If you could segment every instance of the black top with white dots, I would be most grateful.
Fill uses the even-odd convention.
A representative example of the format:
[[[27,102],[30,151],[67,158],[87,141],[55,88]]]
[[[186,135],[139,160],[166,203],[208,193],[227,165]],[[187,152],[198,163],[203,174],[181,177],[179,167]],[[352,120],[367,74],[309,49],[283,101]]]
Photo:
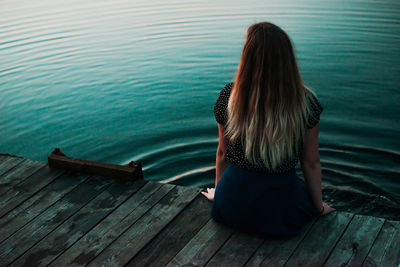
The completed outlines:
[[[271,173],[283,173],[294,169],[296,165],[299,160],[300,155],[296,155],[294,158],[285,160],[280,166],[274,169],[269,169],[266,165],[262,168],[256,166],[250,162],[246,159],[243,147],[239,139],[232,143],[227,140],[227,160],[242,168],[244,168],[257,171],[261,171]],[[220,124],[225,125],[227,121],[227,108],[230,95],[233,83],[229,83],[224,86],[220,93],[216,103],[214,107],[214,112],[216,120]],[[305,95],[307,96],[307,101],[311,111],[309,115],[306,128],[310,129],[317,125],[320,119],[320,114],[322,113],[323,109],[321,105],[316,96],[313,93],[309,92]]]

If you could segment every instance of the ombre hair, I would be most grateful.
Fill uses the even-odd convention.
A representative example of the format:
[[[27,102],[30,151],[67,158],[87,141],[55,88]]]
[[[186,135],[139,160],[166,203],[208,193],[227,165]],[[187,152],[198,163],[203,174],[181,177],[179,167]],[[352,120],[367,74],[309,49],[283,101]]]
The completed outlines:
[[[232,143],[239,139],[243,146],[247,160],[257,166],[272,169],[280,166],[286,159],[295,157],[300,151],[301,145],[304,139],[307,121],[308,108],[306,92],[311,90],[304,86],[299,71],[292,44],[288,35],[280,28],[272,23],[262,22],[251,25],[247,30],[247,34],[238,68],[236,74],[227,109],[228,117],[225,134]]]

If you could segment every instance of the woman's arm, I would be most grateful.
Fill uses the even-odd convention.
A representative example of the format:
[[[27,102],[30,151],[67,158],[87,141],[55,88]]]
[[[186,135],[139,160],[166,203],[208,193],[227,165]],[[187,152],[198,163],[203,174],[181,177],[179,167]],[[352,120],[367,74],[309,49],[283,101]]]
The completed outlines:
[[[215,188],[216,188],[218,183],[221,178],[223,173],[227,166],[228,160],[227,162],[226,155],[226,138],[224,135],[224,129],[222,124],[218,124],[219,140],[219,142],[216,154],[216,171]]]
[[[301,165],[303,171],[305,182],[307,189],[310,194],[313,204],[318,211],[323,211],[322,214],[326,214],[334,210],[322,201],[322,192],[321,183],[322,177],[320,160],[319,151],[318,139],[319,123],[314,127],[306,131],[303,149],[303,152],[300,159]]]
[[[218,123],[219,141],[219,142],[216,154],[216,170],[215,187],[213,188],[207,188],[207,192],[201,192],[208,200],[213,201],[214,199],[215,189],[222,176],[223,173],[227,166],[228,160],[227,162],[226,155],[226,140],[224,134],[224,130],[223,125],[219,124]]]

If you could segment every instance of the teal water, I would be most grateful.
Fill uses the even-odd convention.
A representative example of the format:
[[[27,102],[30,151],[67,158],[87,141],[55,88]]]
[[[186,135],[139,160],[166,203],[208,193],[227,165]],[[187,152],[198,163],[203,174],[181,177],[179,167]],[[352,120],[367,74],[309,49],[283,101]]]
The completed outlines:
[[[215,156],[218,139],[213,107],[222,87],[233,79],[240,56],[246,28],[254,22],[266,20],[281,26],[291,37],[295,47],[304,81],[316,92],[324,108],[320,125],[320,149],[325,199],[339,209],[400,219],[400,4],[398,0],[374,1],[267,1],[182,1],[87,1],[20,1],[2,0],[0,6],[0,152],[13,154],[44,161],[56,146],[69,156],[126,165],[130,160],[141,161],[146,179],[186,185],[209,186],[214,184]]]

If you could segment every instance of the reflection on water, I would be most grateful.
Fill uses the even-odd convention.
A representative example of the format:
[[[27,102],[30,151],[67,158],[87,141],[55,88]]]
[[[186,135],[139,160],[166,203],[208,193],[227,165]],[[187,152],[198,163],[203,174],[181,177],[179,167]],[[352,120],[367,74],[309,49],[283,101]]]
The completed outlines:
[[[289,33],[295,45],[305,83],[317,92],[324,109],[320,126],[320,148],[326,199],[342,209],[399,219],[400,203],[399,87],[400,81],[400,2],[395,0],[384,1],[345,1],[325,2],[308,0],[291,3],[284,1],[150,1],[50,1],[28,2],[6,0],[0,4],[0,151],[44,161],[54,147],[61,147],[67,155],[101,161],[124,164],[132,160],[142,160],[146,179],[187,185],[210,186],[214,183],[215,154],[217,145],[217,126],[213,116],[213,107],[220,89],[233,78],[239,60],[245,29],[254,22],[264,20],[278,24]]]

